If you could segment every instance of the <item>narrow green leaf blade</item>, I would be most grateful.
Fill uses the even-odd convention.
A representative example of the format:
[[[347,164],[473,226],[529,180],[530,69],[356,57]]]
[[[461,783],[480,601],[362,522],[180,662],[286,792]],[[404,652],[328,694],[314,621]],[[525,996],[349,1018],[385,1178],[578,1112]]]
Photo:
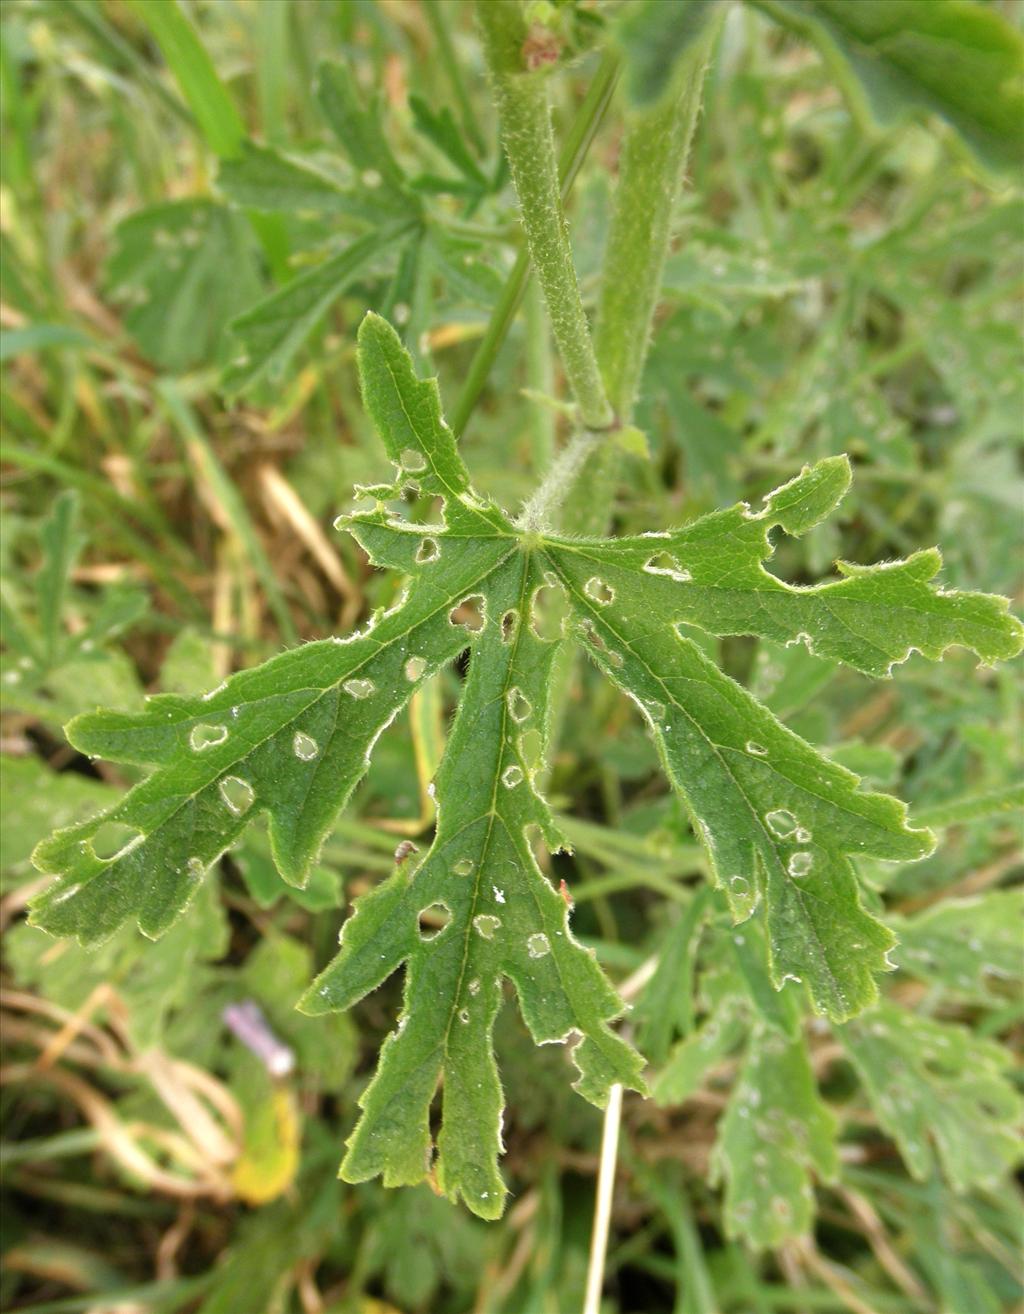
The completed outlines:
[[[237,153],[245,134],[241,118],[227,90],[219,78],[212,62],[196,31],[176,0],[165,0],[157,4],[131,0],[131,7],[142,23],[149,29],[192,111],[207,143],[215,154],[227,159]]]
[[[424,493],[444,496],[465,494],[469,488],[469,475],[458,451],[454,435],[442,417],[436,379],[421,380],[416,377],[409,355],[395,331],[387,321],[371,312],[366,315],[360,327],[358,338],[359,363],[367,409],[390,458],[402,474],[413,479]]]
[[[368,109],[362,105],[350,68],[346,64],[325,62],[319,67],[317,90],[318,101],[328,123],[359,173],[364,187],[393,201],[401,201],[404,209],[418,213],[419,202],[406,188],[404,175],[391,150],[374,106]]]
[[[814,1215],[811,1170],[831,1181],[838,1173],[837,1120],[820,1098],[804,1039],[788,1041],[769,1028],[754,1032],[747,1058],[723,1119],[715,1154],[726,1181],[725,1222],[728,1236],[741,1237],[758,1249],[775,1247],[810,1230]]]
[[[77,529],[79,499],[76,492],[69,490],[56,497],[51,513],[42,525],[40,535],[43,554],[43,560],[35,579],[39,625],[46,663],[52,667],[57,661],[62,641],[62,614],[70,573],[85,541]]]
[[[283,378],[295,355],[322,321],[331,307],[346,291],[355,277],[403,237],[408,230],[404,224],[369,233],[349,243],[343,250],[301,275],[233,320],[230,326],[241,347],[223,376],[223,385],[229,396],[248,392],[260,382],[277,383]]]

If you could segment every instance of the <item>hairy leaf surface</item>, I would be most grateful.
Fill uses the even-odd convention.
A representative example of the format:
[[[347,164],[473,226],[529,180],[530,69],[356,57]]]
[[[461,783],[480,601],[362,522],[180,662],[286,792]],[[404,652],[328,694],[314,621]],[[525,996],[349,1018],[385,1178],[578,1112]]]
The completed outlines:
[[[1000,1045],[975,1037],[966,1028],[915,1015],[886,1003],[862,1019],[843,1028],[840,1036],[865,1086],[881,1126],[893,1136],[912,1176],[923,1181],[932,1175],[937,1161],[954,1190],[964,1191],[974,1186],[994,1187],[1019,1159],[1019,1145],[1015,1130],[1024,1107],[1005,1071],[1010,1061],[1009,1052]]]
[[[789,977],[806,980],[818,1009],[841,1021],[876,998],[875,973],[885,969],[893,935],[861,907],[850,857],[858,853],[895,861],[922,857],[933,846],[930,834],[907,826],[904,807],[890,796],[860,792],[856,775],[825,759],[711,662],[681,628],[693,623],[714,634],[746,633],[782,642],[804,641],[812,652],[882,675],[916,648],[934,659],[953,643],[965,643],[986,658],[1009,656],[1020,646],[1020,628],[1002,600],[976,594],[944,594],[928,586],[941,561],[935,550],[875,568],[846,565],[841,580],[811,587],[788,586],[764,569],[772,526],[800,535],[833,509],[850,483],[845,457],[820,462],[771,495],[757,515],[742,506],[703,517],[680,530],[617,540],[566,540],[548,543],[548,558],[569,593],[584,643],[602,669],[636,702],[650,725],[668,774],[686,801],[737,919],[748,916],[764,898],[775,984]]]
[[[341,522],[376,564],[408,580],[398,600],[350,638],[311,643],[233,677],[202,699],[161,694],[138,716],[99,711],[73,721],[68,736],[83,752],[155,767],[111,812],[56,834],[37,849],[36,863],[59,878],[33,903],[33,920],[51,932],[99,942],[131,918],[150,936],[166,931],[192,897],[206,870],[258,814],[267,813],[271,851],[285,881],[303,885],[338,812],[364,773],[373,744],[422,681],[468,648],[468,672],[455,725],[436,782],[438,830],[424,858],[410,857],[359,903],[343,930],[340,952],[302,1000],[309,1013],[349,1007],[405,963],[405,999],[400,1024],[385,1043],[342,1169],[354,1181],[380,1174],[388,1184],[419,1182],[432,1168],[442,1188],[487,1218],[500,1214],[505,1190],[497,1167],[502,1097],[490,1037],[505,981],[512,982],[531,1035],[540,1043],[575,1037],[580,1093],[600,1104],[613,1082],[642,1089],[641,1059],[607,1027],[622,1005],[591,957],[571,936],[567,907],[536,865],[534,839],[563,843],[538,787],[545,766],[550,670],[563,635],[578,635],[603,671],[644,711],[671,782],[687,803],[734,921],[751,920],[732,951],[757,1015],[787,1043],[793,1036],[791,994],[775,995],[788,978],[802,979],[819,1010],[841,1021],[872,1003],[892,934],[861,906],[851,856],[907,860],[928,852],[930,835],[907,826],[904,807],[892,797],[859,791],[857,776],[822,757],[712,663],[684,627],[794,642],[872,673],[884,673],[915,648],[935,658],[951,643],[966,644],[989,660],[1017,649],[1021,631],[1000,599],[934,590],[937,552],[878,567],[843,567],[843,578],[812,587],[791,587],[765,571],[774,528],[801,535],[833,509],[850,481],[845,459],[824,460],[770,495],[757,514],[742,506],[703,517],[681,529],[616,540],[570,539],[523,527],[474,492],[432,381],[419,380],[394,330],[371,314],[359,332],[359,365],[366,407],[398,475],[393,482],[367,489],[361,508]],[[408,486],[441,502],[442,522],[416,525],[396,514],[391,505]],[[429,1107],[441,1082],[443,1115],[434,1159]],[[111,825],[124,840],[109,853]]]
[[[789,1238],[807,1233],[813,1218],[812,1169],[829,1181],[838,1173],[835,1117],[820,1098],[804,1040],[788,1041],[770,1028],[754,1032],[748,1054],[722,1123],[715,1155],[726,1179],[725,1214],[727,1231],[760,1248],[777,1246]]]
[[[975,898],[949,900],[910,919],[892,919],[900,942],[893,956],[901,970],[958,995],[981,1002],[1000,1002],[1012,990],[1019,990],[1024,972],[1024,956],[1021,951],[1021,915],[1024,910],[1024,889],[997,890]]]

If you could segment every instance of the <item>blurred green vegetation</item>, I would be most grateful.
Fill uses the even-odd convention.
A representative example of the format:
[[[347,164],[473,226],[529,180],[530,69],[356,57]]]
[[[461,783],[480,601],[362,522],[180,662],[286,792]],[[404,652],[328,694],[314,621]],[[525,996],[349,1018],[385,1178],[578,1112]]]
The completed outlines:
[[[333,950],[348,901],[392,868],[394,846],[431,828],[430,781],[461,674],[446,672],[383,740],[307,891],[289,889],[274,872],[264,835],[250,831],[178,925],[157,944],[128,929],[91,954],[24,925],[24,902],[40,885],[28,855],[43,835],[104,805],[137,776],[76,755],[60,726],[95,705],[131,708],[150,690],[197,692],[284,645],[346,630],[395,592],[329,524],[382,465],[355,388],[354,332],[367,306],[389,316],[454,411],[459,394],[471,409],[461,445],[478,485],[511,508],[529,492],[564,430],[542,310],[530,289],[475,399],[463,390],[521,243],[470,9],[453,0],[7,0],[0,14],[0,359],[2,363],[3,845],[3,1302],[6,1308],[243,1314],[559,1314],[582,1307],[601,1115],[570,1092],[571,1067],[561,1047],[534,1048],[512,1007],[498,1018],[512,1205],[500,1224],[484,1225],[430,1193],[336,1182],[336,1161],[401,990],[394,980],[347,1016],[305,1019],[290,1006]],[[627,1098],[605,1292],[608,1311],[741,1314],[840,1309],[881,1314],[998,1314],[1018,1305],[1021,1208],[982,1129],[1004,1117],[982,1080],[1020,1048],[1020,680],[1012,669],[980,670],[958,650],[937,667],[913,657],[890,683],[874,683],[792,647],[713,640],[719,659],[794,729],[908,804],[944,837],[932,858],[903,868],[861,863],[869,896],[902,935],[881,1019],[849,1039],[822,1025],[807,1034],[813,1080],[838,1121],[839,1176],[816,1186],[812,1234],[757,1253],[726,1230],[715,1143],[739,1078],[751,1004],[737,995],[724,915],[700,896],[702,857],[633,708],[585,667],[571,690],[549,792],[577,849],[553,865],[577,899],[576,931],[636,1003],[635,1024],[668,1093],[659,1104]],[[947,584],[1020,595],[1022,202],[1018,182],[936,117],[869,114],[804,30],[776,25],[760,4],[731,11],[712,67],[642,394],[647,453],[629,456],[614,512],[618,531],[672,524],[739,497],[755,500],[810,459],[847,451],[856,463],[855,489],[830,524],[780,546],[776,570],[793,581],[941,543]],[[549,85],[561,142],[586,94],[615,4],[538,6],[566,53]],[[595,290],[620,136],[614,99],[567,202],[585,297]],[[225,1008],[254,1000],[295,1065],[276,1078],[224,1025]],[[884,1080],[903,1069],[918,1074],[893,1108]],[[921,1048],[928,1034],[956,1051],[941,1063]],[[1017,26],[1019,5],[991,4],[985,13]]]

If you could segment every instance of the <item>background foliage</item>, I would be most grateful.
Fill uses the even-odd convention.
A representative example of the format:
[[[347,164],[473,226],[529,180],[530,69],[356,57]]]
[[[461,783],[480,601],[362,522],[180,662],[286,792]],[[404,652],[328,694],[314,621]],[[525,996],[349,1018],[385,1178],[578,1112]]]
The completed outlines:
[[[414,696],[300,892],[279,879],[263,832],[249,828],[178,924],[155,944],[127,926],[93,952],[27,926],[22,910],[41,885],[28,857],[38,839],[107,805],[141,773],[77,754],[61,726],[97,704],[138,711],[146,692],[196,694],[291,642],[339,634],[394,597],[396,585],[329,523],[383,466],[355,384],[355,331],[368,306],[391,320],[454,414],[520,239],[471,15],[461,4],[212,0],[182,8],[142,0],[13,0],[2,10],[3,609],[4,1303],[11,1308],[242,1311],[565,1311],[581,1305],[601,1115],[572,1093],[564,1050],[534,1047],[514,1007],[498,1013],[511,1208],[487,1226],[428,1191],[337,1183],[335,1164],[400,996],[395,979],[348,1013],[307,1018],[290,1007],[333,953],[347,903],[393,869],[395,845],[430,833],[432,779],[465,671],[448,669]],[[936,854],[911,866],[857,860],[869,903],[900,936],[881,1008],[840,1027],[801,1021],[750,973],[759,948],[705,889],[704,860],[632,703],[581,665],[566,709],[547,795],[577,852],[551,865],[576,900],[575,930],[634,1005],[629,1026],[650,1063],[654,1100],[628,1097],[606,1291],[609,1310],[748,1311],[831,1309],[989,1314],[1017,1304],[1020,1204],[1006,1184],[1019,1108],[1009,1070],[1020,1027],[1018,692],[1012,668],[981,669],[960,649],[935,666],[916,656],[879,684],[795,646],[709,638],[709,655],[836,761],[909,802],[913,821],[941,831]],[[1019,535],[1021,200],[1005,165],[1020,158],[998,104],[956,98],[975,73],[916,90],[890,48],[861,89],[865,48],[882,37],[843,25],[851,6],[767,0],[732,10],[712,66],[637,418],[648,444],[629,456],[614,514],[619,534],[675,524],[784,482],[804,463],[848,451],[857,477],[838,513],[799,540],[779,537],[774,568],[788,581],[815,581],[837,556],[862,564],[942,543],[946,584],[1014,594]],[[568,201],[578,269],[589,298],[603,249],[623,98],[658,82],[657,54],[672,46],[632,4],[535,6],[561,62],[549,79],[559,141],[566,138],[611,23],[627,72]],[[466,427],[461,449],[479,487],[513,508],[548,464],[564,424],[540,301],[530,289]],[[258,1058],[224,1025],[225,1011],[255,1001],[293,1066]],[[1002,35],[1013,6],[981,8]],[[907,114],[907,95],[945,117]]]

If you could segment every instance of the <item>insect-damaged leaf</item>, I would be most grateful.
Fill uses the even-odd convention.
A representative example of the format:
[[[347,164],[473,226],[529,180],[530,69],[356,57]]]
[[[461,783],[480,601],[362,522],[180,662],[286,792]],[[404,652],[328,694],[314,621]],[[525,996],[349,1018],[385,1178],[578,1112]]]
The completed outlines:
[[[777,1246],[787,1239],[809,1232],[814,1213],[810,1174],[812,1168],[828,1180],[838,1173],[837,1120],[820,1098],[804,1039],[789,1040],[767,1027],[754,1032],[739,1081],[734,1089],[722,1125],[715,1158],[726,1179],[725,1214],[727,1233],[743,1237],[758,1248]]]
[[[923,1181],[932,1175],[937,1160],[954,1190],[965,1191],[974,1186],[994,1187],[1021,1157],[1016,1131],[1024,1105],[1005,1072],[1011,1058],[1004,1047],[972,1035],[966,1028],[923,1017],[887,1004],[843,1028],[840,1037],[863,1082],[881,1126],[893,1136],[912,1176]]]
[[[934,657],[951,643],[966,643],[988,659],[1014,652],[1021,634],[998,599],[933,591],[937,553],[874,569],[846,567],[843,579],[812,588],[791,588],[764,571],[771,527],[802,534],[832,509],[850,481],[845,460],[823,461],[771,495],[757,515],[738,506],[675,531],[614,541],[565,539],[522,528],[476,494],[441,411],[435,382],[416,379],[409,356],[386,321],[369,315],[359,333],[359,364],[366,406],[398,474],[395,483],[364,490],[370,501],[343,522],[376,564],[409,578],[401,600],[346,640],[311,643],[231,679],[204,698],[158,696],[139,717],[101,712],[77,718],[68,735],[85,752],[156,767],[112,812],[45,840],[35,860],[58,878],[34,903],[32,920],[55,933],[99,941],[130,917],[153,936],[174,922],[210,865],[258,812],[267,812],[272,850],[284,880],[302,884],[339,809],[364,772],[373,744],[421,681],[467,648],[470,666],[457,719],[436,783],[439,824],[432,848],[359,901],[344,930],[339,955],[303,998],[309,1013],[347,1007],[406,963],[403,1017],[383,1049],[343,1166],[353,1181],[379,1174],[390,1184],[420,1181],[433,1166],[438,1184],[486,1218],[500,1214],[505,1190],[499,1174],[501,1091],[489,1036],[506,979],[514,985],[525,1020],[538,1042],[582,1036],[574,1051],[581,1094],[601,1104],[612,1082],[642,1089],[641,1058],[607,1028],[622,1006],[591,957],[570,935],[567,907],[542,874],[531,851],[535,832],[556,848],[561,840],[536,785],[545,764],[549,672],[563,632],[577,632],[604,671],[640,704],[652,725],[670,780],[688,802],[736,920],[763,906],[773,983],[802,976],[820,1010],[842,1020],[871,1002],[892,936],[860,906],[850,854],[913,859],[928,850],[929,834],[910,829],[897,800],[859,791],[857,777],[822,757],[714,666],[677,626],[689,622],[716,634],[749,633],[784,642],[803,637],[820,653],[880,674],[915,647]],[[418,525],[393,517],[387,506],[410,483],[443,502],[443,523]],[[443,1077],[442,1122],[433,1159],[429,1106]],[[96,844],[110,822],[128,836],[116,853]]]
[[[814,652],[881,675],[916,649],[935,659],[952,643],[967,644],[989,661],[1018,651],[1022,629],[1000,598],[943,592],[928,585],[941,563],[935,550],[877,567],[841,566],[843,579],[803,589],[787,585],[763,569],[772,552],[768,531],[774,526],[799,535],[817,523],[836,505],[850,482],[846,458],[821,461],[769,496],[757,515],[743,505],[702,517],[682,529],[614,540],[548,540],[547,559],[569,594],[583,642],[602,669],[637,703],[649,723],[668,775],[691,809],[718,882],[724,886],[737,920],[751,914],[763,898],[775,985],[792,976],[806,981],[818,1009],[839,1021],[856,1014],[877,996],[874,974],[885,969],[893,935],[861,906],[850,856],[858,853],[895,861],[922,857],[932,846],[930,833],[908,827],[904,807],[890,796],[860,792],[856,775],[824,758],[709,660],[681,627],[692,623],[713,634],[750,634],[781,642],[803,641]]]

